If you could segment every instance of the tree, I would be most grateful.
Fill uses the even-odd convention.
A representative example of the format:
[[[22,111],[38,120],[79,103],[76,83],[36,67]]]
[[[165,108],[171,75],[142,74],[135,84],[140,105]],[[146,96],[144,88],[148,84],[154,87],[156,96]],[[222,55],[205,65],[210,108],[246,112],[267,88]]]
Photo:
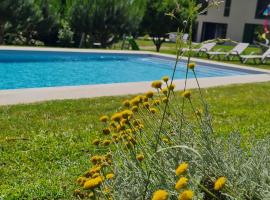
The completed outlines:
[[[60,23],[60,12],[59,14],[60,9],[58,5],[61,5],[59,0],[58,1],[54,0],[35,0],[35,5],[39,8],[39,12],[41,17],[39,21],[36,22],[36,28],[37,32],[36,39],[43,41],[46,45],[55,45],[58,39],[58,32],[60,28],[61,24]]]
[[[174,0],[148,0],[147,3],[146,12],[143,19],[141,26],[141,30],[143,33],[147,33],[153,38],[153,42],[156,46],[156,50],[158,53],[162,44],[165,40],[167,34],[172,31],[177,31],[177,28],[183,26],[187,16],[187,5],[188,0],[177,0],[177,1],[180,11],[175,13],[177,19],[171,19],[173,18],[167,14],[171,12],[176,8],[177,5]]]
[[[10,9],[12,5],[12,2],[8,0],[1,0],[0,3],[0,44],[3,44],[4,32],[4,27],[6,23],[11,17],[12,13],[9,11],[12,9]]]
[[[74,2],[73,8],[71,12],[71,25],[74,30],[76,35],[80,37],[80,47],[84,44],[86,40],[86,34],[90,37],[90,42],[100,42],[103,48],[104,47],[108,46],[111,40],[116,40],[120,37],[125,33],[131,33],[137,29],[143,16],[145,7],[145,0],[81,0]]]
[[[3,44],[6,26],[9,25],[8,28],[16,33],[32,29],[31,25],[33,21],[37,19],[37,15],[33,1],[29,0],[0,0],[0,44]]]
[[[93,0],[90,2],[91,1],[82,0],[78,0],[72,5],[72,9],[70,11],[70,15],[69,13],[70,19],[70,24],[75,34],[75,40],[78,44],[78,37],[79,39],[79,47],[80,47],[84,46],[85,40],[85,35],[90,32],[91,23],[92,11],[93,13],[92,8]]]
[[[13,38],[16,39],[22,37],[24,46],[25,45],[35,45],[37,40],[37,32],[38,34],[37,28],[37,24],[41,19],[41,14],[39,11],[38,5],[37,7],[32,0],[22,0],[20,4],[24,6],[19,7],[13,15],[8,24],[10,25],[6,30],[8,34],[9,35],[13,35]],[[7,41],[13,43],[12,38],[12,37]]]

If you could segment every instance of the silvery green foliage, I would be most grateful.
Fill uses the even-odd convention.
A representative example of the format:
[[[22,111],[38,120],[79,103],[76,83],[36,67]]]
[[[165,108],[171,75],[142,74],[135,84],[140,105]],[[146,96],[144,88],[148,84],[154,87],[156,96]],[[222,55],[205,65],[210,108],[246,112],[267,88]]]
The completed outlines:
[[[270,161],[270,141],[268,137],[262,140],[253,139],[252,142],[243,141],[239,133],[232,133],[227,137],[217,137],[215,133],[211,133],[207,128],[199,129],[192,123],[186,123],[180,133],[177,124],[168,122],[174,132],[163,130],[162,134],[170,138],[171,145],[160,142],[156,152],[154,151],[155,143],[154,139],[156,132],[153,130],[159,125],[160,121],[151,117],[148,119],[146,111],[142,110],[140,116],[145,121],[149,120],[149,128],[139,134],[143,141],[138,140],[138,144],[134,149],[130,150],[123,149],[119,144],[114,154],[114,162],[116,177],[113,187],[115,199],[150,199],[153,192],[158,189],[164,189],[169,191],[171,199],[177,199],[178,194],[174,188],[175,183],[178,179],[175,175],[175,170],[179,163],[184,161],[189,163],[190,166],[188,176],[190,180],[189,189],[192,189],[196,195],[196,199],[201,199],[205,196],[212,199],[208,192],[212,193],[219,199],[269,199],[270,191],[270,181],[269,177]],[[213,191],[213,183],[219,176],[225,176],[228,180],[222,193]],[[134,156],[140,152],[144,152],[145,159],[142,163],[138,162]],[[178,109],[172,106],[172,109]],[[169,116],[172,119],[173,114]]]

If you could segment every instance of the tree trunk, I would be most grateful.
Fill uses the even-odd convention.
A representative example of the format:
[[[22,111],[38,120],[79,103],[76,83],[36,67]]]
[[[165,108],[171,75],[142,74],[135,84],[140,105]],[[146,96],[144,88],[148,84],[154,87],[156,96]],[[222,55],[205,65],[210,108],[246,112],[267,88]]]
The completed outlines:
[[[165,40],[163,37],[163,39],[159,38],[155,39],[154,37],[153,39],[153,43],[154,43],[156,47],[156,51],[159,52],[162,44]]]
[[[156,44],[156,51],[159,52],[161,47],[161,43],[157,43],[159,44]]]
[[[107,48],[107,38],[105,37],[101,37],[99,42],[101,43],[101,47],[103,48]]]
[[[1,46],[4,42],[4,24],[6,24],[2,21],[0,21],[0,44]]]
[[[82,33],[80,42],[79,47],[80,48],[84,47],[85,43],[85,33]]]

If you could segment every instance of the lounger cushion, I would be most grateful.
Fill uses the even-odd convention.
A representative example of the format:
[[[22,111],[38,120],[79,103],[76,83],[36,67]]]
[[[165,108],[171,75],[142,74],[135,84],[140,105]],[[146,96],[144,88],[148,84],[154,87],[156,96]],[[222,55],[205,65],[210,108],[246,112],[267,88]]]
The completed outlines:
[[[229,53],[227,52],[207,52],[207,54],[216,55],[224,55]]]
[[[242,55],[241,58],[249,59],[256,58],[261,58],[264,56],[258,55]]]

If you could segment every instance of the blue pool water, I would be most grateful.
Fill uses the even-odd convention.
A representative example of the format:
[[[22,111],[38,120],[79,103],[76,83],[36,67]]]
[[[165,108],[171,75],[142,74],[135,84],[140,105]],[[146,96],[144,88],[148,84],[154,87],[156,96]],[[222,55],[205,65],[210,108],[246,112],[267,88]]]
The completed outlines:
[[[171,75],[173,67],[174,61],[170,59],[146,55],[115,54],[95,53],[78,53],[56,52],[21,51],[12,51],[2,50],[0,53],[0,89],[36,88],[41,87],[68,86],[114,83],[150,81],[159,79],[165,75]],[[197,77],[215,77],[241,75],[252,74],[257,72],[246,70],[240,70],[219,66],[212,66],[201,63],[196,68]],[[185,75],[185,67],[184,63],[180,63],[177,67],[176,79],[183,79]],[[193,77],[191,72],[188,77]]]

